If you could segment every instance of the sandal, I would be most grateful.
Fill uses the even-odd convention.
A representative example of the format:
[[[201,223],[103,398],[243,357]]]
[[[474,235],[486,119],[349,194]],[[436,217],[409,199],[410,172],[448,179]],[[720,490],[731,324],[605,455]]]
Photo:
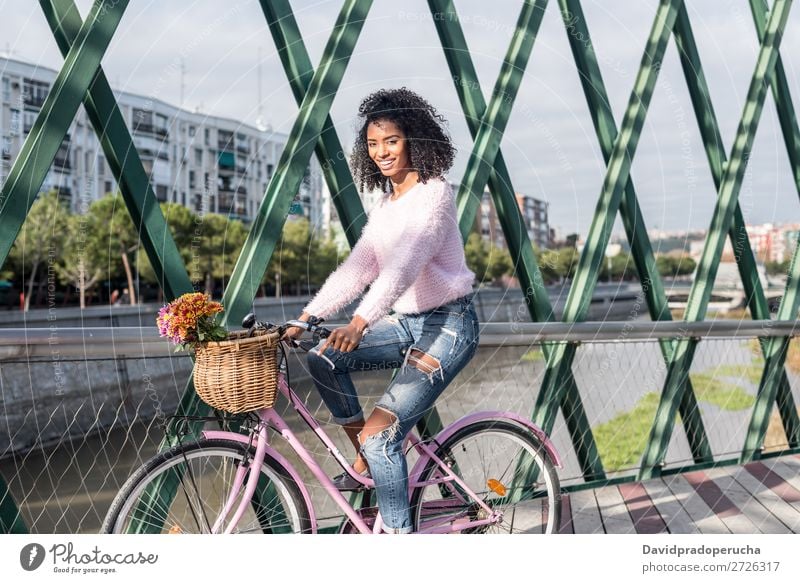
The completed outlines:
[[[367,487],[354,478],[347,472],[343,472],[332,479],[333,484],[336,489],[340,491],[357,491],[365,489]],[[372,478],[369,470],[367,467],[360,475],[366,478]]]

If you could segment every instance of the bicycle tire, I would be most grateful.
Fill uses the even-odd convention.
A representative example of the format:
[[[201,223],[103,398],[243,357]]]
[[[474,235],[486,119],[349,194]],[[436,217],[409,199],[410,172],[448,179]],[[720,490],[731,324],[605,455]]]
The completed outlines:
[[[186,461],[190,461],[189,471],[194,460],[211,461],[214,456],[222,462],[230,462],[229,472],[248,452],[250,460],[256,451],[254,446],[249,447],[237,441],[220,439],[203,439],[177,445],[153,457],[129,477],[113,501],[101,528],[102,533],[140,532],[143,524],[148,532],[178,532],[182,533],[211,531],[208,527],[213,520],[203,510],[212,504],[205,498],[210,498],[216,486],[220,507],[227,496],[227,488],[219,488],[220,474],[209,476],[192,471],[186,472]],[[257,504],[253,504],[248,508],[249,520],[241,532],[287,532],[302,533],[311,532],[311,522],[309,510],[298,486],[282,465],[269,456],[265,456],[254,500],[269,494],[269,487],[274,486],[276,495],[272,498],[283,506],[282,514],[276,513],[274,507],[262,504],[263,512],[256,511]],[[169,497],[169,508],[160,515],[143,517],[144,512],[138,509],[138,527],[134,528],[132,521],[137,519],[128,515],[137,512],[137,499],[142,500],[148,486],[165,477],[170,470],[178,470],[178,484],[175,490],[182,490],[185,508],[177,500],[179,495]],[[187,484],[200,496],[196,497],[202,502],[201,506],[191,506]],[[187,521],[179,518],[188,514],[194,515],[196,529],[186,529]],[[272,517],[286,516],[285,524],[278,523]],[[200,519],[199,514],[205,514],[205,526]],[[175,505],[174,516],[168,515]],[[214,465],[207,465],[210,470],[214,471]],[[202,483],[205,493],[199,492]],[[239,525],[244,524],[245,515]],[[252,523],[257,520],[257,527]]]
[[[438,446],[435,452],[459,477],[491,507],[498,506],[513,488],[503,482],[509,482],[508,470],[513,474],[520,460],[535,464],[539,474],[535,485],[521,484],[510,496],[522,498],[514,506],[509,517],[508,509],[503,510],[502,524],[476,527],[459,531],[465,533],[509,532],[513,533],[536,532],[550,534],[557,531],[561,512],[560,486],[556,470],[543,445],[537,436],[521,425],[503,420],[481,420],[463,427]],[[464,501],[466,494],[458,495],[453,486],[431,484],[414,488],[410,502],[414,530],[419,531],[425,520],[427,528],[435,524],[443,526],[466,519],[476,520],[484,517],[485,511],[476,502]],[[507,451],[497,445],[487,446],[487,452],[481,451],[485,447],[476,445],[479,439],[492,436],[501,438],[484,440],[490,442],[516,444],[525,457],[518,457],[513,450]],[[433,460],[429,460],[419,474],[419,481],[432,480],[443,472]],[[488,484],[490,480],[496,480],[493,491]],[[485,471],[478,466],[479,462],[486,466]]]

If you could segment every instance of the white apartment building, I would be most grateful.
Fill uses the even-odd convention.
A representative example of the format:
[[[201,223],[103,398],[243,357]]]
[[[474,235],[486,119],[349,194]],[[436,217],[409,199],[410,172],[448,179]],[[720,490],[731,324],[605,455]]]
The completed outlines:
[[[146,96],[115,90],[115,95],[158,200],[179,203],[195,211],[219,213],[248,222],[253,219],[287,140],[288,135],[256,127],[236,120],[189,111]],[[80,107],[59,150],[42,187],[42,191],[57,189],[75,213],[89,203],[117,189],[117,185],[84,108]],[[14,59],[0,57],[0,183],[4,182],[24,142],[57,75],[57,71]],[[292,209],[293,216],[305,215],[318,235],[330,233],[332,209],[319,165],[313,157]]]

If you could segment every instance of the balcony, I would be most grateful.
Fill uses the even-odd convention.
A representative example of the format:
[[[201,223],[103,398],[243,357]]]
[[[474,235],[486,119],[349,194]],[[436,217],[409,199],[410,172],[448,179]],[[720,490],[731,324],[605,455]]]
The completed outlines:
[[[142,123],[134,122],[132,129],[133,132],[140,135],[157,136],[165,140],[169,137],[169,131],[165,128],[159,128],[149,123]]]
[[[63,172],[67,172],[71,171],[71,164],[68,158],[56,156],[56,157],[53,161],[53,169],[59,170]]]
[[[47,94],[37,93],[33,94],[27,93],[23,93],[23,101],[26,106],[41,108],[46,99]]]

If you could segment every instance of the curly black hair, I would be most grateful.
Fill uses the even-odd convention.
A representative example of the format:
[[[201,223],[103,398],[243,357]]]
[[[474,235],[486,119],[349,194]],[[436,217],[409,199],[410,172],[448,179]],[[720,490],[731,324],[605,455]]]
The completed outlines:
[[[357,188],[371,190],[378,188],[387,193],[391,190],[390,179],[384,176],[369,154],[367,143],[367,131],[369,124],[379,120],[388,120],[396,124],[405,134],[410,166],[418,173],[420,182],[425,183],[428,179],[440,177],[452,166],[456,151],[449,136],[444,127],[447,122],[430,103],[409,89],[403,87],[399,89],[383,89],[370,94],[360,103],[358,116],[363,122],[357,134],[353,151],[351,155],[351,167]]]

